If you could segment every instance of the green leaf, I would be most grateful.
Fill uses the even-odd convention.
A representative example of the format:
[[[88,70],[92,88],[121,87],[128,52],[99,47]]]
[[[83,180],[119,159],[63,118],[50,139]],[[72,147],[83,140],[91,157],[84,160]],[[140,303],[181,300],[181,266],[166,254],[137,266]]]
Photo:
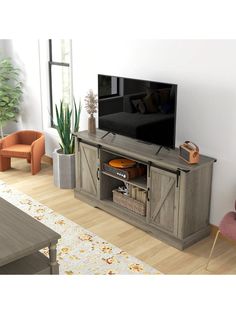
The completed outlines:
[[[63,150],[63,153],[68,154],[74,153],[74,139],[71,133],[75,130],[75,126],[78,127],[79,123],[80,113],[81,109],[81,105],[80,105],[78,110],[77,110],[75,102],[74,101],[74,105],[75,121],[74,126],[72,131],[72,116],[73,110],[71,109],[70,108],[69,104],[65,103],[62,99],[59,106],[55,105],[56,119],[56,128],[60,137],[61,144],[60,142],[60,144]]]
[[[5,96],[1,98],[3,99],[2,100],[6,102],[9,102],[10,98],[9,100],[9,97]]]
[[[12,103],[8,103],[9,108],[10,107],[14,107],[15,105],[15,104],[11,102]]]
[[[6,112],[6,117],[10,118],[10,119],[15,117],[14,113],[10,112]]]

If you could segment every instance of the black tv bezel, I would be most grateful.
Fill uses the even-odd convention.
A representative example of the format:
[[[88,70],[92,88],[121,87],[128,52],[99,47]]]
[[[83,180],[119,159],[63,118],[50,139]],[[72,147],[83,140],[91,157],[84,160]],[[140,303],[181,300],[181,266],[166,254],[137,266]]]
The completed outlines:
[[[125,79],[129,79],[139,81],[147,81],[151,83],[155,83],[159,84],[170,85],[175,86],[175,92],[174,111],[174,128],[173,141],[173,145],[169,146],[164,146],[164,147],[172,149],[175,149],[176,137],[176,126],[177,106],[177,94],[178,84],[172,83],[163,82],[150,80],[146,79],[140,79],[129,77],[115,76],[117,75],[100,74],[99,72],[98,76],[107,76],[120,78]],[[161,147],[162,145],[157,143],[145,141],[138,139],[138,138],[125,135],[121,134],[122,133],[112,131],[112,130],[104,128],[100,129],[99,122],[99,99],[105,99],[106,97],[107,96],[103,96],[99,98],[99,78],[98,81],[98,127],[99,129],[104,131],[113,133],[119,135],[127,137],[140,142],[145,143],[148,145],[156,145]],[[116,97],[120,95],[118,94],[113,94],[115,95],[111,95],[111,97]]]

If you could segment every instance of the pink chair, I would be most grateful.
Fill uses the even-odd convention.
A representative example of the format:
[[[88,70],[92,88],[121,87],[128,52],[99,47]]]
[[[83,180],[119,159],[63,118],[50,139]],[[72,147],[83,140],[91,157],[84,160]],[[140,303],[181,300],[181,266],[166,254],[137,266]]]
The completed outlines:
[[[212,256],[213,251],[217,240],[220,233],[225,237],[231,240],[236,241],[236,211],[230,211],[231,212],[226,213],[222,219],[219,225],[219,229],[216,234],[212,247],[206,266],[206,270]],[[235,210],[236,210],[236,200],[235,202]]]

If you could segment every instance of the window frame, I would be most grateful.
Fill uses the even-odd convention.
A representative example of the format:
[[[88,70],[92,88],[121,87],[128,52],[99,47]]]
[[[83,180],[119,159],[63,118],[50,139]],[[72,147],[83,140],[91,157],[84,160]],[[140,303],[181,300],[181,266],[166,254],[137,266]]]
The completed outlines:
[[[99,75],[104,76],[110,77],[112,80],[112,77],[114,77],[116,80],[117,87],[116,89],[116,93],[112,94],[108,94],[101,96],[99,94],[99,99],[104,99],[116,97],[120,96],[119,89],[120,91],[120,78],[118,77],[113,76],[99,74]],[[98,94],[99,92],[99,85],[98,87]]]
[[[61,62],[53,61],[52,54],[53,53],[52,48],[53,50],[52,43],[52,39],[49,39],[49,59],[48,63],[49,79],[49,92],[50,110],[50,123],[52,128],[56,128],[56,127],[53,120],[54,120],[53,113],[53,98],[52,73],[52,67],[53,65],[65,67],[69,67],[70,69],[70,63]]]

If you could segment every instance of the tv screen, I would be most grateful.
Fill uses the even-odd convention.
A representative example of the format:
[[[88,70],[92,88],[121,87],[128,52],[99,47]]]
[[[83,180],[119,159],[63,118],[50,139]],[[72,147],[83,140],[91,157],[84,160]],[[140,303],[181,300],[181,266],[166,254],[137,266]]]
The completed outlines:
[[[175,147],[175,131],[176,111],[177,89],[177,84],[172,84],[120,77],[104,75],[98,74],[98,101],[99,129],[129,137],[146,142],[152,143],[163,146],[173,148]]]

